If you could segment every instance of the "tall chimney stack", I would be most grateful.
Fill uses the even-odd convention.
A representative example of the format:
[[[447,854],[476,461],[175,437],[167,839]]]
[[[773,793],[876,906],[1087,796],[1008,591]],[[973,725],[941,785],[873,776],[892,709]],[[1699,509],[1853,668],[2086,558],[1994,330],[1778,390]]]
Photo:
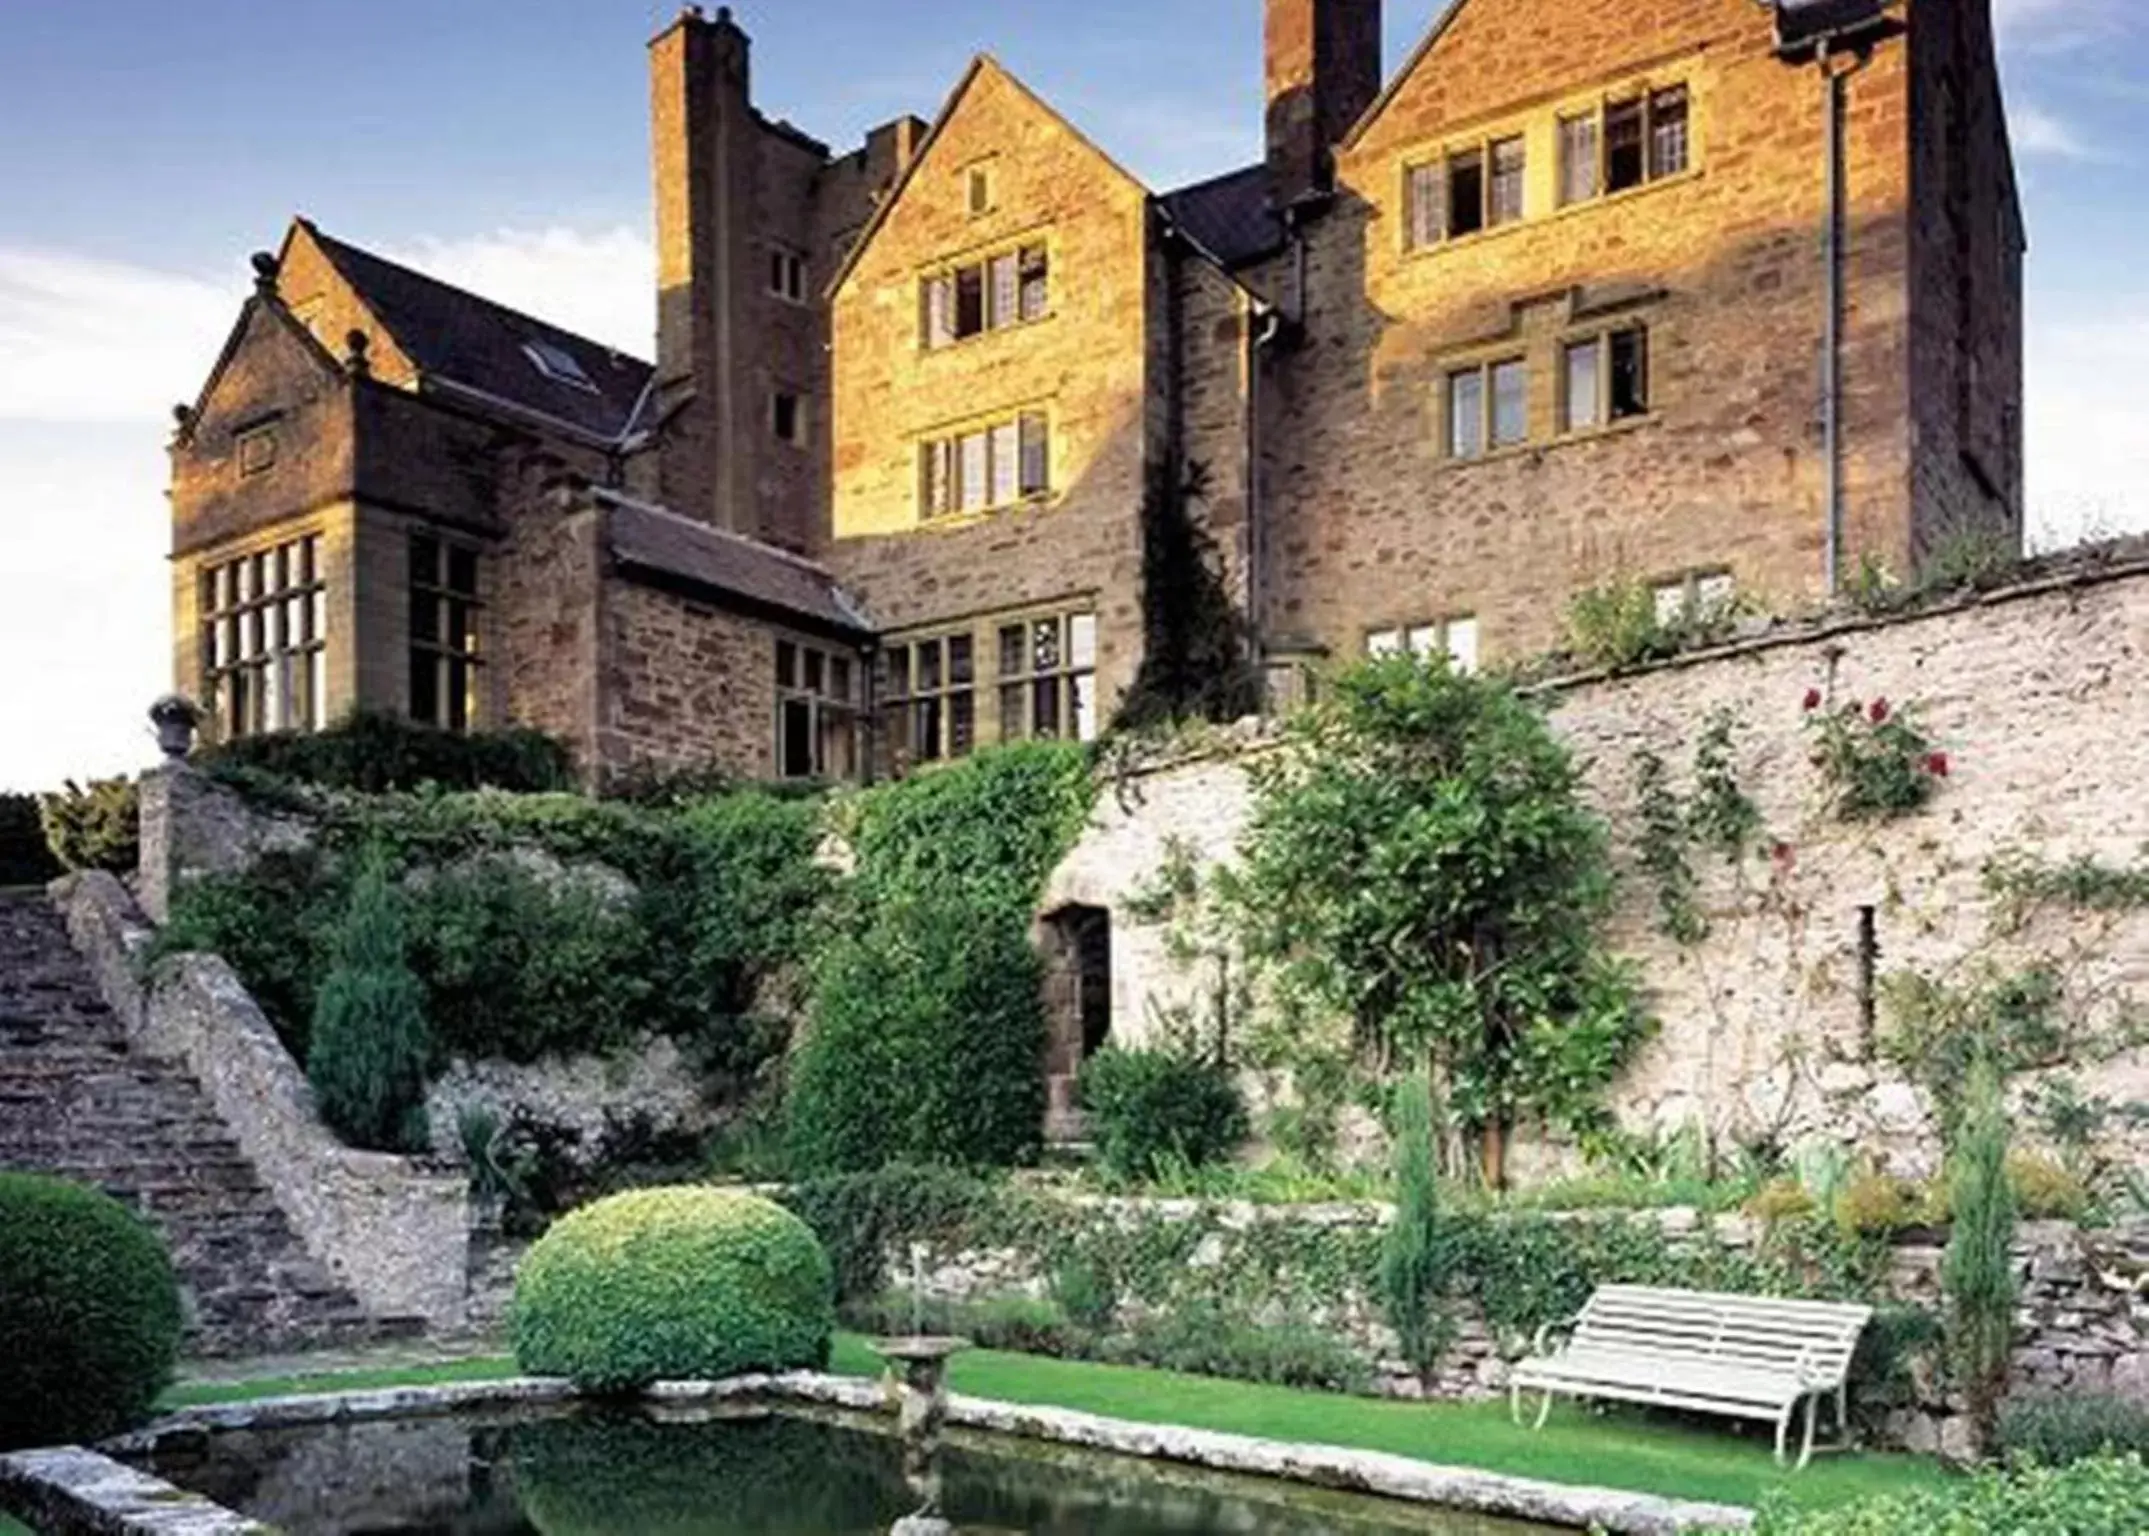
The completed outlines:
[[[1378,96],[1382,82],[1382,0],[1267,0],[1265,33],[1266,137],[1272,199],[1280,207],[1330,188],[1334,146]]]

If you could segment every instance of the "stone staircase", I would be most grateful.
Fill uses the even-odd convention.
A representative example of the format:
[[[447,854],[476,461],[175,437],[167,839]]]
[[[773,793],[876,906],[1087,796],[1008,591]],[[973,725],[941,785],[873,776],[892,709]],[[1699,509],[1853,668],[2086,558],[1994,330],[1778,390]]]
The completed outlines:
[[[91,972],[73,946],[59,914],[39,889],[0,890],[0,1168],[47,1173],[100,1186],[145,1216],[164,1234],[180,1278],[189,1317],[187,1351],[197,1355],[280,1353],[359,1344],[423,1332],[419,1320],[376,1319],[306,1251],[255,1171],[182,1063],[149,1058],[131,1049],[121,1022],[101,999]]]

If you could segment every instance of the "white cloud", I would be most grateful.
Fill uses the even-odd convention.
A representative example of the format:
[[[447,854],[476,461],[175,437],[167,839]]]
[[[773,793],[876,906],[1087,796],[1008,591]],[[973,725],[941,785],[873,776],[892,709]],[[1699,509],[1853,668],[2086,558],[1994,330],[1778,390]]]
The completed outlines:
[[[2089,160],[2101,158],[2072,125],[2037,106],[2018,102],[2008,112],[2011,141],[2017,152],[2024,155],[2041,155],[2060,159]]]
[[[191,399],[232,322],[241,288],[233,288],[181,274],[35,249],[0,247],[0,419],[64,422],[147,420],[163,413],[177,400]]]
[[[2033,541],[2043,549],[2126,533],[2149,531],[2149,432],[2139,400],[2111,385],[2134,374],[2149,351],[2149,292],[2115,298],[2109,313],[2095,318],[2072,316],[2034,324],[2027,338],[2026,434],[2029,517]]]
[[[623,226],[592,232],[557,227],[538,231],[508,230],[444,240],[423,240],[404,248],[384,247],[380,253],[440,279],[645,359],[654,359],[655,255],[648,236]]]

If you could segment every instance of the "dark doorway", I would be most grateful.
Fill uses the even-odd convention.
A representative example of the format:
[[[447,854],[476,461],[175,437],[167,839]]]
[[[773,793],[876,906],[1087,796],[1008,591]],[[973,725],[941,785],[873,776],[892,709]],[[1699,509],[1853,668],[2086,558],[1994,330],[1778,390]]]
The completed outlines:
[[[1084,1127],[1077,1096],[1077,1079],[1083,1063],[1109,1041],[1112,1023],[1110,918],[1106,908],[1076,905],[1058,909],[1044,920],[1045,1001],[1047,1024],[1047,1140],[1061,1143],[1083,1139]]]

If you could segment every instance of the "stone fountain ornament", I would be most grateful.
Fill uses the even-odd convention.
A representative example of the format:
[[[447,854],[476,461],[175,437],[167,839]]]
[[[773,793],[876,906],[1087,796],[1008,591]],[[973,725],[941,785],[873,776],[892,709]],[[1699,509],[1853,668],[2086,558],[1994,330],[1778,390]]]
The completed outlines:
[[[911,1493],[920,1501],[918,1509],[893,1524],[889,1536],[951,1536],[954,1528],[943,1513],[940,1456],[947,1409],[946,1364],[949,1357],[968,1346],[968,1340],[925,1334],[922,1315],[924,1250],[914,1244],[911,1254],[913,1277],[913,1334],[875,1341],[871,1348],[888,1362],[897,1379],[899,1436],[902,1444],[904,1476]]]

